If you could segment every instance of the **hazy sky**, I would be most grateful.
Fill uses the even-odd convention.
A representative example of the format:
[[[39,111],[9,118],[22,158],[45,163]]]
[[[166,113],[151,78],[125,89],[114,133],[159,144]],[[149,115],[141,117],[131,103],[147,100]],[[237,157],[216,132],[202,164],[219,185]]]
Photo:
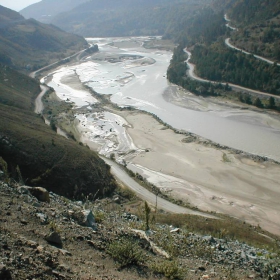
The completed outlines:
[[[0,0],[0,5],[1,5],[14,10],[19,11],[24,8],[34,3],[42,1],[40,0]]]

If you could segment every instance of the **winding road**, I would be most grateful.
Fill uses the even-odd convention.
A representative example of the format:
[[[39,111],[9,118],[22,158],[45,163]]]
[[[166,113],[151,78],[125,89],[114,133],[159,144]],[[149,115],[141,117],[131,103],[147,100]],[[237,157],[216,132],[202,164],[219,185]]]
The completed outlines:
[[[42,71],[48,68],[49,67],[55,66],[57,64],[65,60],[70,59],[76,56],[80,57],[81,54],[85,51],[92,47],[92,44],[89,44],[89,47],[78,52],[61,60],[55,62],[46,66],[35,71],[30,73],[29,76],[34,79],[35,79],[37,74]],[[34,112],[37,114],[41,114],[44,108],[43,105],[42,98],[49,88],[48,86],[41,84],[40,87],[41,87],[41,91],[40,93],[35,100],[35,107]],[[63,135],[64,137],[64,134]]]
[[[189,62],[191,58],[192,55],[190,51],[186,48],[185,47],[184,52],[188,55],[188,59],[184,62],[186,62],[189,68],[187,71],[187,75],[193,79],[198,81],[201,82],[207,83],[218,84],[219,82],[208,80],[201,78],[195,74],[195,64],[193,64]],[[230,86],[234,91],[243,91],[249,93],[272,97],[277,99],[280,98],[273,94],[268,93],[240,86],[235,84],[228,83],[222,82],[224,83],[219,83],[225,86],[226,84]],[[274,64],[274,61],[272,61],[263,57],[256,55],[252,54],[241,49],[237,48],[231,44],[230,43],[230,38],[225,39],[225,44],[229,47],[233,49],[237,50],[249,55],[253,55],[256,58],[266,62],[270,64]],[[230,28],[230,29],[237,30],[237,29],[228,25],[226,26]],[[230,21],[227,16],[226,14],[225,16],[225,20],[229,22]],[[277,65],[280,66],[279,62]]]
[[[49,88],[48,87],[44,85],[40,85],[41,89],[41,92],[40,93],[35,100],[35,110],[34,110],[36,114],[41,114],[44,108],[42,100],[42,98]]]
[[[135,181],[124,171],[122,167],[115,162],[104,157],[101,157],[107,164],[111,166],[111,173],[120,181],[125,185],[135,192],[138,197],[144,200],[153,205],[155,205],[157,199],[157,205],[158,209],[161,209],[168,212],[182,214],[188,214],[201,216],[214,219],[218,219],[215,216],[198,211],[192,210],[172,203],[160,197],[156,198],[155,194],[154,194],[143,187]]]
[[[256,58],[263,61],[268,63],[272,65],[275,63],[275,62],[260,56],[253,54],[242,49],[236,47],[230,43],[230,38],[227,38],[225,41],[225,43],[228,47],[241,52],[248,55],[252,55]],[[280,63],[276,63],[277,66],[280,66]]]
[[[259,91],[248,88],[243,87],[235,84],[223,82],[219,82],[210,80],[204,79],[196,75],[194,71],[195,71],[195,65],[189,62],[189,61],[191,58],[191,52],[190,52],[186,49],[184,49],[185,53],[189,54],[188,55],[188,59],[184,62],[186,62],[189,68],[187,71],[188,76],[195,80],[202,82],[205,82],[215,84],[229,85],[234,91],[241,91],[250,93],[255,94],[272,97],[278,99],[279,97],[275,95]]]
[[[205,82],[214,84],[218,84],[219,82],[214,81],[201,78],[195,74],[195,65],[189,62],[191,58],[191,52],[185,48],[184,51],[188,55],[188,59],[185,61],[187,64],[189,69],[187,71],[188,76],[195,80],[202,82]],[[280,97],[279,97],[275,95],[244,87],[235,84],[223,82],[219,83],[223,85],[228,85],[235,91],[241,91],[253,94],[255,94],[272,97],[278,99],[280,98]],[[263,57],[252,54],[236,47],[231,44],[230,43],[230,38],[225,39],[225,44],[229,47],[236,50],[240,51],[248,55],[252,55],[256,58],[260,60],[264,61],[270,64],[274,64],[276,62],[267,59]],[[227,24],[226,26],[233,30],[237,30],[237,28],[235,28]],[[230,21],[226,14],[225,15],[224,17],[226,21],[230,22]],[[277,63],[278,66],[280,66],[280,63]]]
[[[225,39],[225,43],[228,47],[241,52],[248,55],[252,55],[256,58],[263,61],[268,63],[272,65],[276,62],[271,60],[270,60],[261,56],[256,55],[252,53],[246,51],[242,49],[238,48],[230,43],[230,38],[226,38],[228,39]],[[229,22],[231,21],[228,17],[226,13],[224,16],[224,18],[228,23],[225,25],[229,28],[235,31],[238,31],[238,29],[234,27],[230,26]],[[280,63],[276,63],[276,65],[280,66]]]
[[[85,51],[92,47],[92,44],[89,44],[89,47],[78,52],[61,60],[55,62],[37,70],[29,74],[29,75],[31,78],[35,78],[37,74],[38,73],[48,68],[49,67],[55,66],[57,64],[68,59],[70,59],[76,56],[78,56]]]

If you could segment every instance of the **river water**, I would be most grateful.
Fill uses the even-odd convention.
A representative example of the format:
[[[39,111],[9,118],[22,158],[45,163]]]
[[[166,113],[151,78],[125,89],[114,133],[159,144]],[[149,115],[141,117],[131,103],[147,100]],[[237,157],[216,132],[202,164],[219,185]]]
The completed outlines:
[[[192,101],[192,103],[203,104],[203,110],[198,107],[186,108],[172,104],[165,96],[170,92],[179,91],[178,87],[172,85],[167,81],[166,72],[172,55],[170,51],[143,48],[143,42],[150,39],[145,37],[137,38],[92,38],[87,40],[91,43],[95,43],[99,45],[100,52],[83,60],[80,64],[71,68],[79,77],[81,81],[91,87],[97,92],[103,94],[110,94],[112,102],[116,103],[120,106],[132,106],[155,114],[165,122],[178,129],[189,131],[218,143],[247,152],[271,158],[280,161],[280,116],[231,107],[225,104],[215,104],[209,99],[192,96],[186,102]],[[70,70],[65,68],[65,76]],[[94,102],[89,99],[86,104]],[[62,71],[60,75],[64,76]]]

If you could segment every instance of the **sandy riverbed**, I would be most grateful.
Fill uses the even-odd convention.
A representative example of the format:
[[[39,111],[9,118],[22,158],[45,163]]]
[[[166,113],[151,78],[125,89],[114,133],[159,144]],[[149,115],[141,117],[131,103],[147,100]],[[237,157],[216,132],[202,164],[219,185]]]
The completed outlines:
[[[167,129],[150,115],[136,111],[119,111],[110,109],[110,121],[106,120],[106,114],[96,114],[89,105],[87,114],[83,111],[83,117],[79,119],[78,128],[81,135],[80,140],[88,144],[91,148],[104,154],[113,152],[118,153],[120,147],[121,159],[128,163],[128,167],[146,177],[150,181],[165,191],[180,199],[185,200],[203,210],[216,211],[239,218],[255,225],[259,225],[270,232],[280,235],[280,190],[279,186],[280,178],[280,165],[271,162],[255,161],[245,156],[235,154],[227,150],[221,150],[193,142],[189,143],[185,135],[177,134],[171,130]],[[75,90],[83,90],[73,72],[65,79],[61,79],[59,88],[62,88],[64,83]],[[91,116],[91,122],[84,117],[88,115],[94,114],[95,119]],[[99,136],[94,138],[94,133]],[[71,101],[75,103],[75,97]],[[201,103],[197,109],[201,109]],[[215,104],[210,109],[214,109]],[[104,143],[108,143],[104,148]]]
[[[270,162],[256,161],[241,155],[237,155],[225,150],[220,150],[195,143],[184,143],[186,136],[178,134],[160,124],[149,115],[137,112],[118,112],[121,116],[125,118],[131,126],[127,130],[137,148],[148,151],[125,157],[129,167],[148,178],[153,183],[177,198],[185,200],[203,210],[215,211],[227,214],[244,220],[255,225],[258,225],[276,234],[280,235],[280,190],[279,186],[280,178],[280,165]]]

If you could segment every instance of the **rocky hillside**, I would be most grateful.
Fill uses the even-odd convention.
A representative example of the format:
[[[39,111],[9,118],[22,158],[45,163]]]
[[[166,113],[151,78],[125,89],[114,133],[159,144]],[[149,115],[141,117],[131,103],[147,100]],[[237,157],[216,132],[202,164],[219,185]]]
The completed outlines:
[[[52,25],[43,24],[33,19],[26,20],[18,13],[4,7],[0,5],[0,62],[22,71],[23,70],[28,71],[35,70],[53,62],[62,59],[87,47],[87,42],[82,37],[67,33]]]
[[[32,279],[44,280],[59,279],[99,280],[104,279],[242,279],[280,279],[279,260],[279,254],[270,245],[268,249],[257,248],[230,238],[226,228],[221,231],[219,237],[196,233],[190,230],[188,223],[181,227],[176,227],[163,222],[154,222],[147,213],[155,214],[146,210],[150,207],[143,208],[140,203],[137,216],[130,213],[128,209],[133,207],[131,200],[127,200],[127,193],[121,191],[117,193],[110,199],[91,201],[73,201],[40,188],[32,188],[9,182],[6,177],[6,183],[0,180],[0,279],[5,280],[15,279],[19,280]],[[212,223],[206,218],[196,218],[197,222],[201,224]],[[148,219],[150,229],[145,231]],[[2,180],[5,174],[0,171]]]
[[[69,197],[87,195],[91,194],[101,196],[112,191],[115,186],[114,180],[110,173],[109,167],[93,152],[86,147],[80,145],[73,140],[67,139],[57,134],[54,127],[52,129],[44,123],[42,118],[34,113],[34,99],[39,94],[40,90],[39,84],[34,80],[4,65],[0,65],[0,155],[8,164],[8,170],[14,178],[18,178],[17,165],[19,168],[22,179],[32,185],[38,186],[42,186],[57,193],[65,195]]]

